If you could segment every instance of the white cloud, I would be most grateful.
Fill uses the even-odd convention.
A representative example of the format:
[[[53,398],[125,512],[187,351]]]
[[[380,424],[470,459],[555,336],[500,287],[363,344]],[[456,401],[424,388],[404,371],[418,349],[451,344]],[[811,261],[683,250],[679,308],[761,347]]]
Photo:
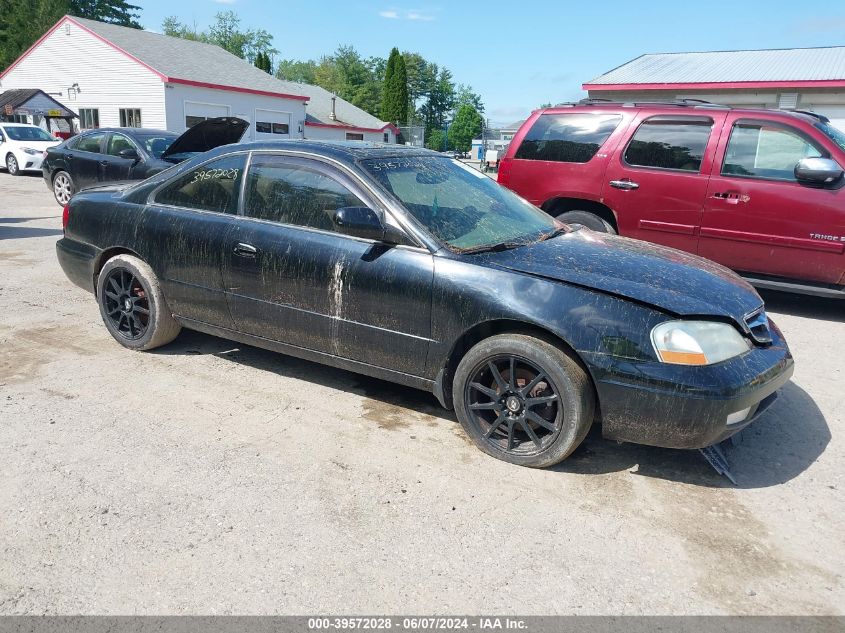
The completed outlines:
[[[391,19],[414,21],[432,21],[436,19],[435,16],[430,13],[415,9],[403,10],[389,9],[378,12],[380,17]]]

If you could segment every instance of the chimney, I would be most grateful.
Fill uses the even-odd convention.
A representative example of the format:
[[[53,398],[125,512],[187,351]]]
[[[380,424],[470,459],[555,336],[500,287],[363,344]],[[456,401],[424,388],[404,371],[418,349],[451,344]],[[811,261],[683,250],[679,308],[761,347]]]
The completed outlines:
[[[331,111],[329,116],[332,121],[336,120],[336,114],[335,109],[336,97],[332,95],[331,100]]]

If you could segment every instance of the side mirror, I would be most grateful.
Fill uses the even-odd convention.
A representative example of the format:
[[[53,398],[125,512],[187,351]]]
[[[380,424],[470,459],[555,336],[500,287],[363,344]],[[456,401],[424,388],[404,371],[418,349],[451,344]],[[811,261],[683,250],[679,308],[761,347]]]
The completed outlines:
[[[839,180],[843,175],[843,170],[834,160],[826,158],[805,158],[800,160],[794,169],[794,173],[796,180],[804,183],[822,185],[831,184]]]
[[[117,155],[121,158],[131,160],[139,160],[140,157],[136,149],[132,148],[126,148],[119,151]]]
[[[385,226],[375,211],[367,207],[344,207],[336,210],[332,218],[334,224],[338,231],[344,234],[357,237],[390,243],[399,243],[401,238],[392,227]]]

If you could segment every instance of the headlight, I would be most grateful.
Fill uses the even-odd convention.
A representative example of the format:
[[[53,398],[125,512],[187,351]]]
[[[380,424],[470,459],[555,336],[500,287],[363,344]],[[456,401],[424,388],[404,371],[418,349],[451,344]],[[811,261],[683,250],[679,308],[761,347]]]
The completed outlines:
[[[32,155],[38,154],[42,152],[41,151],[36,149],[26,147],[22,147],[21,150],[27,154]]]
[[[652,331],[651,336],[652,342],[659,359],[665,363],[685,365],[710,365],[737,356],[751,349],[752,344],[732,326],[726,323],[703,321],[669,321],[657,325]]]

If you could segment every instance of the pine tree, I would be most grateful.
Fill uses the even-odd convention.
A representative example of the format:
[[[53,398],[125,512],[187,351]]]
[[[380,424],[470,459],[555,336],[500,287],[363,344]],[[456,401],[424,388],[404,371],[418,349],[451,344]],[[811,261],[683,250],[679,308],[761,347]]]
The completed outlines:
[[[67,12],[71,15],[133,28],[142,28],[136,19],[139,15],[140,6],[130,4],[125,0],[69,0]]]
[[[254,65],[258,68],[268,73],[268,74],[272,74],[272,62],[268,53],[261,51],[256,54]]]
[[[382,120],[397,123],[403,123],[407,121],[408,107],[408,89],[407,72],[404,60],[398,49],[394,47],[391,51],[386,65],[382,96],[381,109],[380,115]]]

